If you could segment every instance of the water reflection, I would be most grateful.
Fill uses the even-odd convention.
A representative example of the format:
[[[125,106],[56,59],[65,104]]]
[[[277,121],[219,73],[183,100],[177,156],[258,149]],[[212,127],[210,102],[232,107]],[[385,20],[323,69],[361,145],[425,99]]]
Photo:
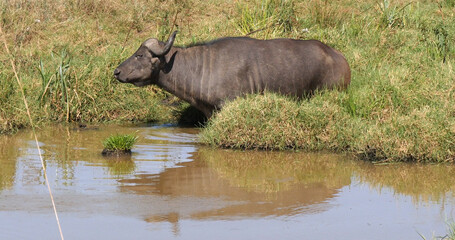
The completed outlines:
[[[118,156],[114,156],[106,159],[108,169],[109,169],[110,174],[115,176],[126,175],[130,174],[134,172],[136,168],[135,162],[132,160],[131,156],[124,156],[116,157]]]
[[[281,219],[293,219],[309,226],[314,222],[326,222],[332,219],[345,219],[344,215],[354,207],[350,204],[357,199],[368,199],[376,202],[373,209],[390,208],[389,203],[394,201],[406,207],[398,209],[419,217],[421,223],[431,218],[417,211],[425,203],[427,209],[437,209],[439,218],[446,218],[444,208],[454,204],[455,176],[455,165],[392,164],[376,166],[370,163],[353,160],[348,156],[332,154],[219,150],[203,147],[197,144],[197,129],[184,129],[172,127],[136,126],[125,127],[115,126],[99,126],[82,130],[69,126],[57,126],[38,130],[38,137],[59,210],[85,222],[87,216],[95,215],[101,218],[112,219],[113,215],[135,219],[142,224],[156,225],[169,224],[174,237],[185,233],[182,229],[185,222],[213,222],[220,221],[221,225],[239,220],[281,221]],[[31,131],[24,131],[12,136],[0,136],[0,214],[15,214],[20,221],[25,221],[20,212],[41,213],[50,211],[49,202],[44,186],[41,166]],[[101,157],[102,139],[116,133],[124,134],[138,131],[139,141],[133,150],[133,154],[125,159]],[[410,216],[401,222],[390,218],[385,221],[397,226],[411,220]],[[350,219],[359,222],[371,221],[371,215],[364,219]],[[444,228],[443,220],[432,220]],[[387,216],[380,212],[374,217]],[[370,210],[369,203],[361,202]],[[133,226],[141,226],[136,221]],[[144,231],[151,231],[144,227]]]
[[[350,184],[352,172],[362,163],[348,160],[347,156],[331,154],[281,152],[249,151],[217,150],[201,148],[196,155],[196,158],[205,162],[209,167],[214,169],[220,176],[229,181],[231,185],[241,187],[248,191],[262,193],[275,193],[288,190],[292,188],[297,184],[321,184],[329,188],[336,189]]]
[[[130,179],[119,180],[122,185],[118,187],[124,192],[146,195],[151,194],[169,196],[171,201],[182,197],[195,199],[200,198],[210,199],[214,202],[218,200],[224,202],[228,201],[229,205],[218,204],[216,208],[192,212],[190,216],[194,219],[246,216],[287,216],[307,212],[317,212],[329,207],[323,204],[327,199],[332,198],[343,185],[334,182],[349,184],[350,180],[349,176],[343,179],[332,181],[333,185],[327,185],[322,181],[294,178],[293,173],[284,170],[278,175],[265,176],[263,172],[248,172],[247,176],[239,176],[235,179],[222,175],[229,171],[236,171],[240,169],[231,169],[225,168],[221,170],[212,167],[206,162],[212,159],[200,156],[198,151],[198,156],[191,162],[178,164],[179,168],[172,168],[158,174],[140,174]],[[252,179],[255,185],[262,181],[271,183],[260,188],[252,186],[246,179]],[[234,184],[231,179],[238,183],[243,182],[249,185],[248,188]],[[158,216],[150,216],[146,219],[165,219],[162,214]],[[306,208],[313,203],[322,205],[314,208]],[[267,168],[272,169],[272,164],[279,164],[278,162],[274,162]],[[276,189],[283,186],[287,186],[282,189]],[[270,188],[275,188],[272,193]],[[185,203],[180,207],[185,208]],[[306,171],[302,169],[298,172]]]
[[[339,188],[339,186],[349,185],[351,177],[355,177],[357,181],[366,184],[379,192],[385,188],[391,188],[395,193],[410,196],[417,202],[422,201],[444,201],[447,197],[452,198],[455,191],[455,166],[443,164],[433,165],[401,163],[382,165],[377,165],[367,162],[353,160],[347,156],[329,154],[268,152],[244,152],[224,150],[207,150],[201,149],[197,154],[222,176],[230,181],[232,185],[245,188],[249,191],[274,192],[286,190],[291,184],[318,182],[332,188]]]
[[[7,189],[11,188],[14,183],[16,172],[16,161],[18,154],[17,150],[18,148],[18,143],[14,137],[6,136],[0,136],[0,157],[0,173],[0,190]]]
[[[384,188],[392,188],[395,193],[410,196],[417,203],[422,201],[426,202],[433,201],[438,202],[448,200],[446,198],[453,199],[455,191],[455,166],[442,164],[436,165],[410,164],[403,163],[401,164],[393,164],[382,166],[375,166],[363,167],[356,172],[360,180],[361,181],[367,183],[373,188],[380,192]]]
[[[308,189],[317,186],[328,194],[324,197],[319,197],[320,201],[336,192],[339,188],[351,184],[351,177],[355,176],[360,181],[379,191],[385,187],[392,188],[394,192],[411,196],[414,200],[439,201],[455,191],[455,167],[451,165],[396,164],[377,166],[364,162],[347,160],[350,158],[332,154],[307,154],[303,153],[217,150],[195,146],[197,129],[181,129],[170,127],[153,127],[133,128],[113,126],[104,127],[92,126],[82,129],[72,126],[55,126],[37,131],[46,165],[53,165],[58,172],[58,178],[70,182],[77,177],[75,169],[80,162],[90,165],[107,167],[109,174],[118,176],[121,190],[142,194],[140,189],[146,192],[157,192],[164,195],[191,195],[205,197],[221,196],[234,199],[243,199],[242,194],[261,195],[258,199],[278,199],[280,195],[290,191],[298,195],[302,188]],[[31,131],[24,131],[12,136],[0,136],[0,189],[10,188],[14,183],[19,159],[27,160],[18,164],[23,168],[27,169],[36,177],[29,179],[34,182],[37,176],[42,175]],[[101,143],[103,139],[114,133],[130,133],[139,130],[140,141],[133,151],[133,157],[114,160],[101,157],[100,152],[102,148]],[[143,166],[143,161],[162,161],[163,171],[150,173],[137,167]],[[120,175],[129,175],[123,179]],[[138,170],[139,174],[133,175]]]
[[[230,202],[226,205],[220,204],[211,209],[204,209],[192,212],[187,217],[194,219],[227,219],[243,216],[256,217],[279,216],[289,216],[314,213],[325,211],[332,206],[329,203],[331,199],[337,196],[341,188],[350,185],[353,178],[379,192],[385,188],[391,188],[395,193],[409,195],[418,203],[422,201],[453,199],[453,195],[455,175],[453,166],[441,165],[437,166],[429,165],[420,165],[398,164],[383,166],[375,166],[371,163],[349,160],[346,156],[330,154],[321,154],[241,151],[219,150],[200,148],[193,156],[193,161],[179,164],[177,168],[170,168],[158,174],[138,174],[133,177],[119,180],[121,192],[142,195],[158,195],[171,197],[169,201],[181,198],[201,198]],[[167,213],[145,217],[147,222],[166,221],[174,223],[178,222],[178,218],[186,216],[171,209]],[[185,208],[185,203],[181,203],[180,207]]]

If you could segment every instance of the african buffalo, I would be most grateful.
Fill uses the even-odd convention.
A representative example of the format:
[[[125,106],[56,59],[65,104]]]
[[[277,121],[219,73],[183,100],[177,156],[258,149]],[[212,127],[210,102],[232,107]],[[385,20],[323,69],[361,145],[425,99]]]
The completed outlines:
[[[131,83],[137,86],[155,84],[189,103],[204,113],[208,119],[215,109],[220,109],[225,101],[249,93],[261,93],[265,91],[273,92],[300,97],[310,94],[316,89],[325,88],[334,88],[345,89],[350,83],[350,68],[344,56],[336,50],[316,40],[305,40],[283,39],[261,40],[244,37],[228,37],[186,47],[174,47],[173,43],[177,32],[173,32],[166,43],[161,42],[154,38],[146,40],[133,55],[118,66],[114,72],[115,78],[124,83]]]

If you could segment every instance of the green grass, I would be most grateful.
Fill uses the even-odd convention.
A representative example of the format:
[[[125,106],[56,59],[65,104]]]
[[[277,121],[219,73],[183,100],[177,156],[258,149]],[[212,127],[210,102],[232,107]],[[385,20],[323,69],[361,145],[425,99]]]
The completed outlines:
[[[250,35],[256,32],[263,31],[264,38],[269,38],[278,37],[293,30],[295,22],[294,1],[268,0],[261,0],[256,3],[256,5],[250,6],[245,3],[237,3],[237,10],[240,16],[240,17],[235,20],[236,29],[243,35]]]
[[[444,239],[451,240],[455,240],[455,223],[453,222],[449,223],[448,224],[448,228],[447,232],[448,230],[447,237]]]
[[[293,149],[310,151],[329,150],[337,152],[351,152],[365,159],[376,161],[455,162],[455,145],[453,140],[455,136],[455,104],[453,79],[455,23],[453,19],[455,12],[446,2],[374,1],[315,1],[294,2],[297,23],[292,31],[281,34],[289,37],[321,40],[343,52],[349,61],[352,71],[352,83],[347,91],[321,91],[309,100],[300,101],[273,94],[254,95],[228,103],[225,108],[211,119],[201,135],[202,141],[211,145],[232,148],[271,149]],[[266,33],[259,32],[254,36],[261,37]],[[309,31],[298,31],[307,27]]]
[[[31,1],[12,0],[0,3],[0,20],[6,40],[11,52],[11,56],[6,55],[2,44],[0,55],[0,133],[7,133],[29,126],[18,87],[8,59],[12,58],[17,66],[18,74],[23,84],[34,122],[40,124],[59,122],[137,122],[160,121],[165,122],[176,121],[175,107],[163,104],[164,99],[173,98],[168,94],[155,87],[138,88],[131,85],[120,84],[113,77],[113,71],[120,62],[128,57],[141,42],[149,37],[156,36],[157,26],[151,20],[156,18],[159,8],[154,4],[149,4],[145,1],[138,1],[133,4],[114,0],[102,1],[85,0],[81,1],[47,1],[43,0]],[[171,6],[170,14],[177,6]]]
[[[135,143],[137,142],[138,137],[133,134],[127,134],[123,135],[121,134],[117,134],[109,137],[103,141],[103,145],[106,150],[115,151],[130,151]]]
[[[215,115],[208,123],[206,128],[202,130],[201,141],[211,145],[230,148],[278,150],[290,149],[312,151],[331,150],[335,152],[351,152],[363,159],[375,161],[407,161],[430,162],[453,162],[455,158],[453,140],[455,134],[447,123],[449,116],[428,106],[414,110],[406,114],[393,114],[389,118],[377,119],[369,119],[373,113],[359,114],[359,109],[352,107],[354,103],[350,91],[343,93],[329,91],[318,93],[309,100],[299,101],[272,93],[267,93],[263,95],[249,95],[245,98],[239,98],[225,105],[224,109]]]

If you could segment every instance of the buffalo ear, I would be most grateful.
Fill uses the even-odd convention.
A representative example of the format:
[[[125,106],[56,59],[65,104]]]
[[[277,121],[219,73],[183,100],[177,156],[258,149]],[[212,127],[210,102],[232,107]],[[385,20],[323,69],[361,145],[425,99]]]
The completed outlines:
[[[156,69],[161,70],[165,68],[165,64],[166,62],[164,58],[162,57],[152,57],[151,62],[153,69]]]
[[[151,62],[153,66],[157,65],[157,62],[159,65],[159,58],[155,57],[152,57]]]

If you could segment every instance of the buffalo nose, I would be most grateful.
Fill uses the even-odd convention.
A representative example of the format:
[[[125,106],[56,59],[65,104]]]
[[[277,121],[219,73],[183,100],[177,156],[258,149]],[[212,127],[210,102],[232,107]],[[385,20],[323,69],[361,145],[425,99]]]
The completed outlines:
[[[117,77],[120,73],[121,71],[119,69],[115,69],[114,72],[114,76]]]

